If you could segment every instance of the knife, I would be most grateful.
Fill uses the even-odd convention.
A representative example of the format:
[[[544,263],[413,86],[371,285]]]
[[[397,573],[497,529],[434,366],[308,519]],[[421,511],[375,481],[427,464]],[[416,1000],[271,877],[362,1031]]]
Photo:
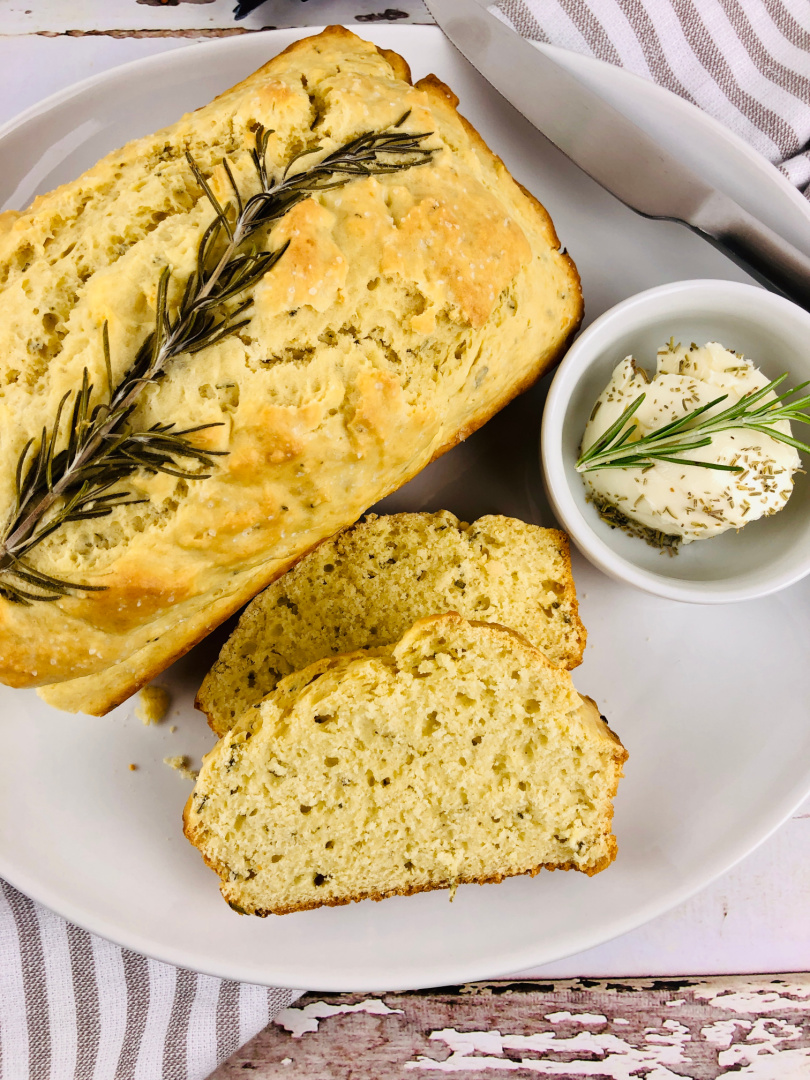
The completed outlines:
[[[424,0],[426,7],[446,36],[472,65],[513,106],[588,175],[633,210],[646,217],[683,223],[722,251],[763,284],[810,311],[810,257],[684,165],[635,124],[555,62],[473,0]]]

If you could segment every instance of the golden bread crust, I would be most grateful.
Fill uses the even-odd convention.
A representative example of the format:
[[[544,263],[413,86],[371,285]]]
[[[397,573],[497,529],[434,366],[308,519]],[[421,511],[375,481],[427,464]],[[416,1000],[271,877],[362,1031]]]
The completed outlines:
[[[542,870],[552,871],[557,870],[565,871],[578,870],[590,877],[600,872],[613,862],[617,850],[615,838],[611,837],[613,851],[589,868],[578,867],[573,863],[544,863],[521,870],[513,870],[482,877],[460,877],[452,881],[431,882],[383,891],[368,891],[344,898],[336,898],[293,905],[244,911],[234,902],[228,900],[228,886],[224,884],[220,886],[221,893],[231,908],[240,914],[250,914],[262,918],[274,915],[282,915],[316,909],[320,907],[337,907],[368,900],[378,902],[396,896],[410,896],[425,892],[450,889],[460,885],[473,884],[484,885],[501,883],[509,877],[520,876],[536,877]]]
[[[523,191],[455,109],[455,98],[432,76],[411,87],[406,63],[336,26],[293,45],[243,82],[162,132],[137,140],[0,225],[0,292],[8,318],[0,329],[0,423],[12,434],[2,448],[0,505],[11,505],[17,457],[30,434],[52,421],[58,401],[87,368],[95,385],[104,385],[101,325],[109,323],[114,373],[119,377],[152,326],[157,276],[168,262],[180,289],[212,212],[189,173],[183,152],[188,146],[222,198],[226,190],[218,160],[226,155],[241,185],[250,186],[249,152],[257,122],[275,130],[267,154],[277,172],[304,140],[331,149],[364,130],[390,126],[409,108],[408,130],[435,132],[429,143],[441,148],[431,166],[381,178],[367,178],[300,204],[274,229],[269,246],[291,241],[284,256],[255,289],[251,322],[244,332],[198,354],[176,358],[161,385],[149,390],[137,414],[138,421],[224,425],[198,434],[198,445],[227,452],[207,480],[187,482],[139,473],[127,485],[146,504],[117,510],[99,522],[68,524],[38,547],[31,559],[44,572],[108,589],[25,608],[0,599],[0,679],[11,686],[41,686],[44,699],[63,709],[103,714],[147,682],[315,546],[467,436],[557,361],[582,318],[580,282],[543,209]]]

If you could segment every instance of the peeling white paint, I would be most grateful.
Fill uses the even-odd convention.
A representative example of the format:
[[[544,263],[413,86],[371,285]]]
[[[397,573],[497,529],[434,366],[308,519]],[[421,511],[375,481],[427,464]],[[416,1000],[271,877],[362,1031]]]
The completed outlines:
[[[766,1014],[781,1010],[810,1012],[810,976],[800,980],[790,981],[780,979],[764,981],[760,983],[748,981],[744,988],[728,981],[708,980],[694,987],[694,996],[716,1007],[737,1013],[750,1014]]]
[[[681,1045],[692,1040],[692,1036],[689,1029],[676,1020],[671,1019],[663,1022],[664,1031],[651,1027],[644,1028],[644,1036],[648,1042],[665,1045]]]
[[[755,1021],[747,1038],[747,1042],[768,1041],[776,1040],[783,1041],[790,1041],[802,1038],[804,1032],[800,1027],[778,1018],[772,1018],[760,1017]]]
[[[375,1015],[385,1015],[404,1012],[402,1010],[389,1008],[382,1000],[368,999],[352,1006],[347,1004],[333,1005],[323,1002],[311,1002],[301,1009],[290,1007],[278,1013],[273,1022],[291,1033],[294,1038],[299,1038],[310,1032],[317,1032],[319,1028],[319,1020],[340,1014],[363,1012]]]
[[[656,1080],[682,1080],[704,1066],[716,1080],[810,1080],[810,974],[753,978],[731,977],[682,981],[676,989],[687,996],[669,1000],[658,983],[642,990],[648,980],[631,980],[626,991],[613,982],[602,991],[590,986],[588,996],[571,1000],[576,987],[569,982],[541,1003],[551,1010],[527,1034],[507,1034],[472,1017],[464,1001],[461,1014],[444,1011],[442,1016],[473,1028],[470,1032],[451,1027],[425,1030],[423,1018],[418,1021],[419,1039],[428,1038],[433,1051],[411,1053],[411,1059],[399,1064],[397,1075],[423,1074],[489,1077],[506,1072],[565,1080]],[[321,1020],[338,1014],[365,1013],[381,1017],[406,1013],[413,1024],[408,1008],[394,1009],[380,999],[370,997],[355,1004],[332,1004],[316,1000],[301,1008],[291,1007],[279,1014],[276,1023],[296,1038],[319,1030]],[[395,1029],[403,1036],[402,1021],[390,1025],[360,1021],[356,1033],[361,1039],[387,1037]],[[527,995],[518,989],[503,999],[504,1027],[511,1012],[508,1004]],[[471,986],[471,996],[492,999],[488,986],[478,995]],[[625,1016],[611,1017],[611,1010],[626,1005]],[[683,1012],[666,1014],[668,1004],[678,1004]],[[328,1025],[321,1038],[330,1038]]]
[[[748,1077],[757,1080],[806,1080],[810,1074],[810,1048],[793,1048],[777,1052],[760,1044],[752,1047],[737,1044],[729,1050],[720,1052],[719,1065],[731,1069],[718,1075],[717,1080],[743,1080]]]
[[[752,1026],[751,1021],[739,1019],[719,1020],[701,1028],[700,1033],[703,1039],[710,1044],[722,1048],[730,1047],[738,1028],[748,1031]]]
[[[367,10],[367,5],[345,0],[326,0],[311,12],[300,10],[300,5],[290,5],[287,13],[283,5],[274,5],[271,12],[260,7],[240,23],[234,20],[234,0],[203,0],[197,3],[151,5],[109,0],[42,0],[11,4],[7,0],[0,5],[3,9],[3,33],[18,35],[40,32],[148,29],[158,30],[235,28],[260,29],[270,21],[275,25],[302,26],[327,23],[354,23],[357,13]],[[409,17],[407,21],[427,22],[431,19],[418,0],[397,0],[397,8],[406,10]]]
[[[554,1024],[569,1021],[584,1024],[600,1024],[607,1023],[607,1017],[601,1014],[581,1013],[573,1014],[567,1011],[561,1011],[559,1012],[545,1014],[545,1019]]]
[[[669,1065],[689,1065],[679,1046],[667,1045],[649,1045],[639,1048],[609,1033],[600,1034],[581,1032],[569,1039],[558,1038],[555,1032],[539,1033],[528,1036],[502,1035],[497,1031],[460,1032],[451,1028],[431,1033],[430,1038],[444,1043],[453,1052],[445,1061],[438,1061],[423,1055],[404,1064],[404,1068],[450,1073],[457,1072],[512,1071],[521,1070],[547,1076],[572,1076],[608,1078],[612,1080],[637,1080],[641,1067],[645,1069],[645,1080],[683,1080],[683,1073],[670,1071]],[[590,1059],[569,1060],[564,1062],[522,1057],[518,1060],[504,1056],[506,1050],[545,1052],[582,1052],[597,1055]],[[681,1032],[671,1032],[670,1037],[684,1040]]]
[[[428,1038],[447,1042],[455,1051],[464,1047],[464,1052],[502,1053],[505,1049],[540,1052],[569,1052],[601,1054],[607,1051],[624,1049],[627,1044],[617,1036],[607,1033],[580,1032],[569,1038],[561,1038],[554,1032],[542,1032],[531,1035],[503,1035],[497,1030],[489,1032],[459,1032],[451,1028],[431,1033]]]
[[[784,1043],[801,1039],[806,1032],[801,1027],[778,1018],[760,1016],[754,1022],[739,1018],[732,1020],[719,1020],[702,1028],[700,1034],[705,1041],[720,1048],[718,1065],[733,1072],[723,1072],[719,1078],[755,1077],[759,1080],[806,1080],[810,1073],[810,1048],[785,1048]],[[745,1039],[731,1045],[737,1034],[745,1031]]]

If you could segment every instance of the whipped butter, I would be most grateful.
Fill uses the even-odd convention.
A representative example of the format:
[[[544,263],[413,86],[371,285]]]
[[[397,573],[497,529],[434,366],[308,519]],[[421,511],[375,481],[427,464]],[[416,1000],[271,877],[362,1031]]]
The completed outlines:
[[[688,451],[685,456],[714,463],[741,466],[743,472],[730,472],[662,461],[645,468],[603,468],[582,475],[593,500],[607,520],[647,533],[647,538],[668,547],[714,536],[782,509],[793,490],[793,473],[801,466],[797,450],[765,434],[740,428],[714,434],[709,445]],[[726,410],[747,394],[766,385],[769,381],[750,361],[716,343],[684,346],[671,342],[657,353],[657,369],[652,381],[630,356],[621,362],[594,407],[584,433],[582,447],[588,449],[642,392],[647,396],[631,419],[637,430],[632,439],[642,437],[726,393],[726,399],[700,418],[710,417]],[[790,435],[790,424],[782,421],[773,427]],[[762,400],[773,400],[773,392]]]

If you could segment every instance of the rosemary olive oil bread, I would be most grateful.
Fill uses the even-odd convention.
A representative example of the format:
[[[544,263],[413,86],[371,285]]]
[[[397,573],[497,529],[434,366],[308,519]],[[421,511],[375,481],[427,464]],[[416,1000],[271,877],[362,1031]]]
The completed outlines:
[[[569,675],[512,630],[449,613],[420,620],[393,646],[322,660],[286,678],[262,702],[247,711],[205,759],[184,813],[185,833],[220,877],[223,897],[240,912],[267,915],[477,882],[496,882],[508,876],[558,868],[598,873],[616,856],[611,807],[627,754],[592,702],[577,695]]]
[[[0,679],[13,686],[40,686],[44,700],[67,710],[103,713],[130,695],[314,547],[476,429],[559,358],[582,315],[578,276],[543,208],[517,184],[455,108],[454,95],[433,76],[411,85],[406,62],[337,26],[292,46],[243,82],[155,135],[133,141],[75,180],[0,219],[0,455],[0,554]]]
[[[325,657],[371,646],[393,644],[419,618],[453,610],[465,617],[502,624],[516,630],[562,667],[570,669],[580,664],[587,634],[579,618],[567,540],[563,533],[502,516],[486,516],[469,525],[445,511],[434,514],[412,513],[370,517],[325,541],[250,603],[199,691],[197,702],[218,735],[223,735],[245,711],[273,689],[280,678]]]

